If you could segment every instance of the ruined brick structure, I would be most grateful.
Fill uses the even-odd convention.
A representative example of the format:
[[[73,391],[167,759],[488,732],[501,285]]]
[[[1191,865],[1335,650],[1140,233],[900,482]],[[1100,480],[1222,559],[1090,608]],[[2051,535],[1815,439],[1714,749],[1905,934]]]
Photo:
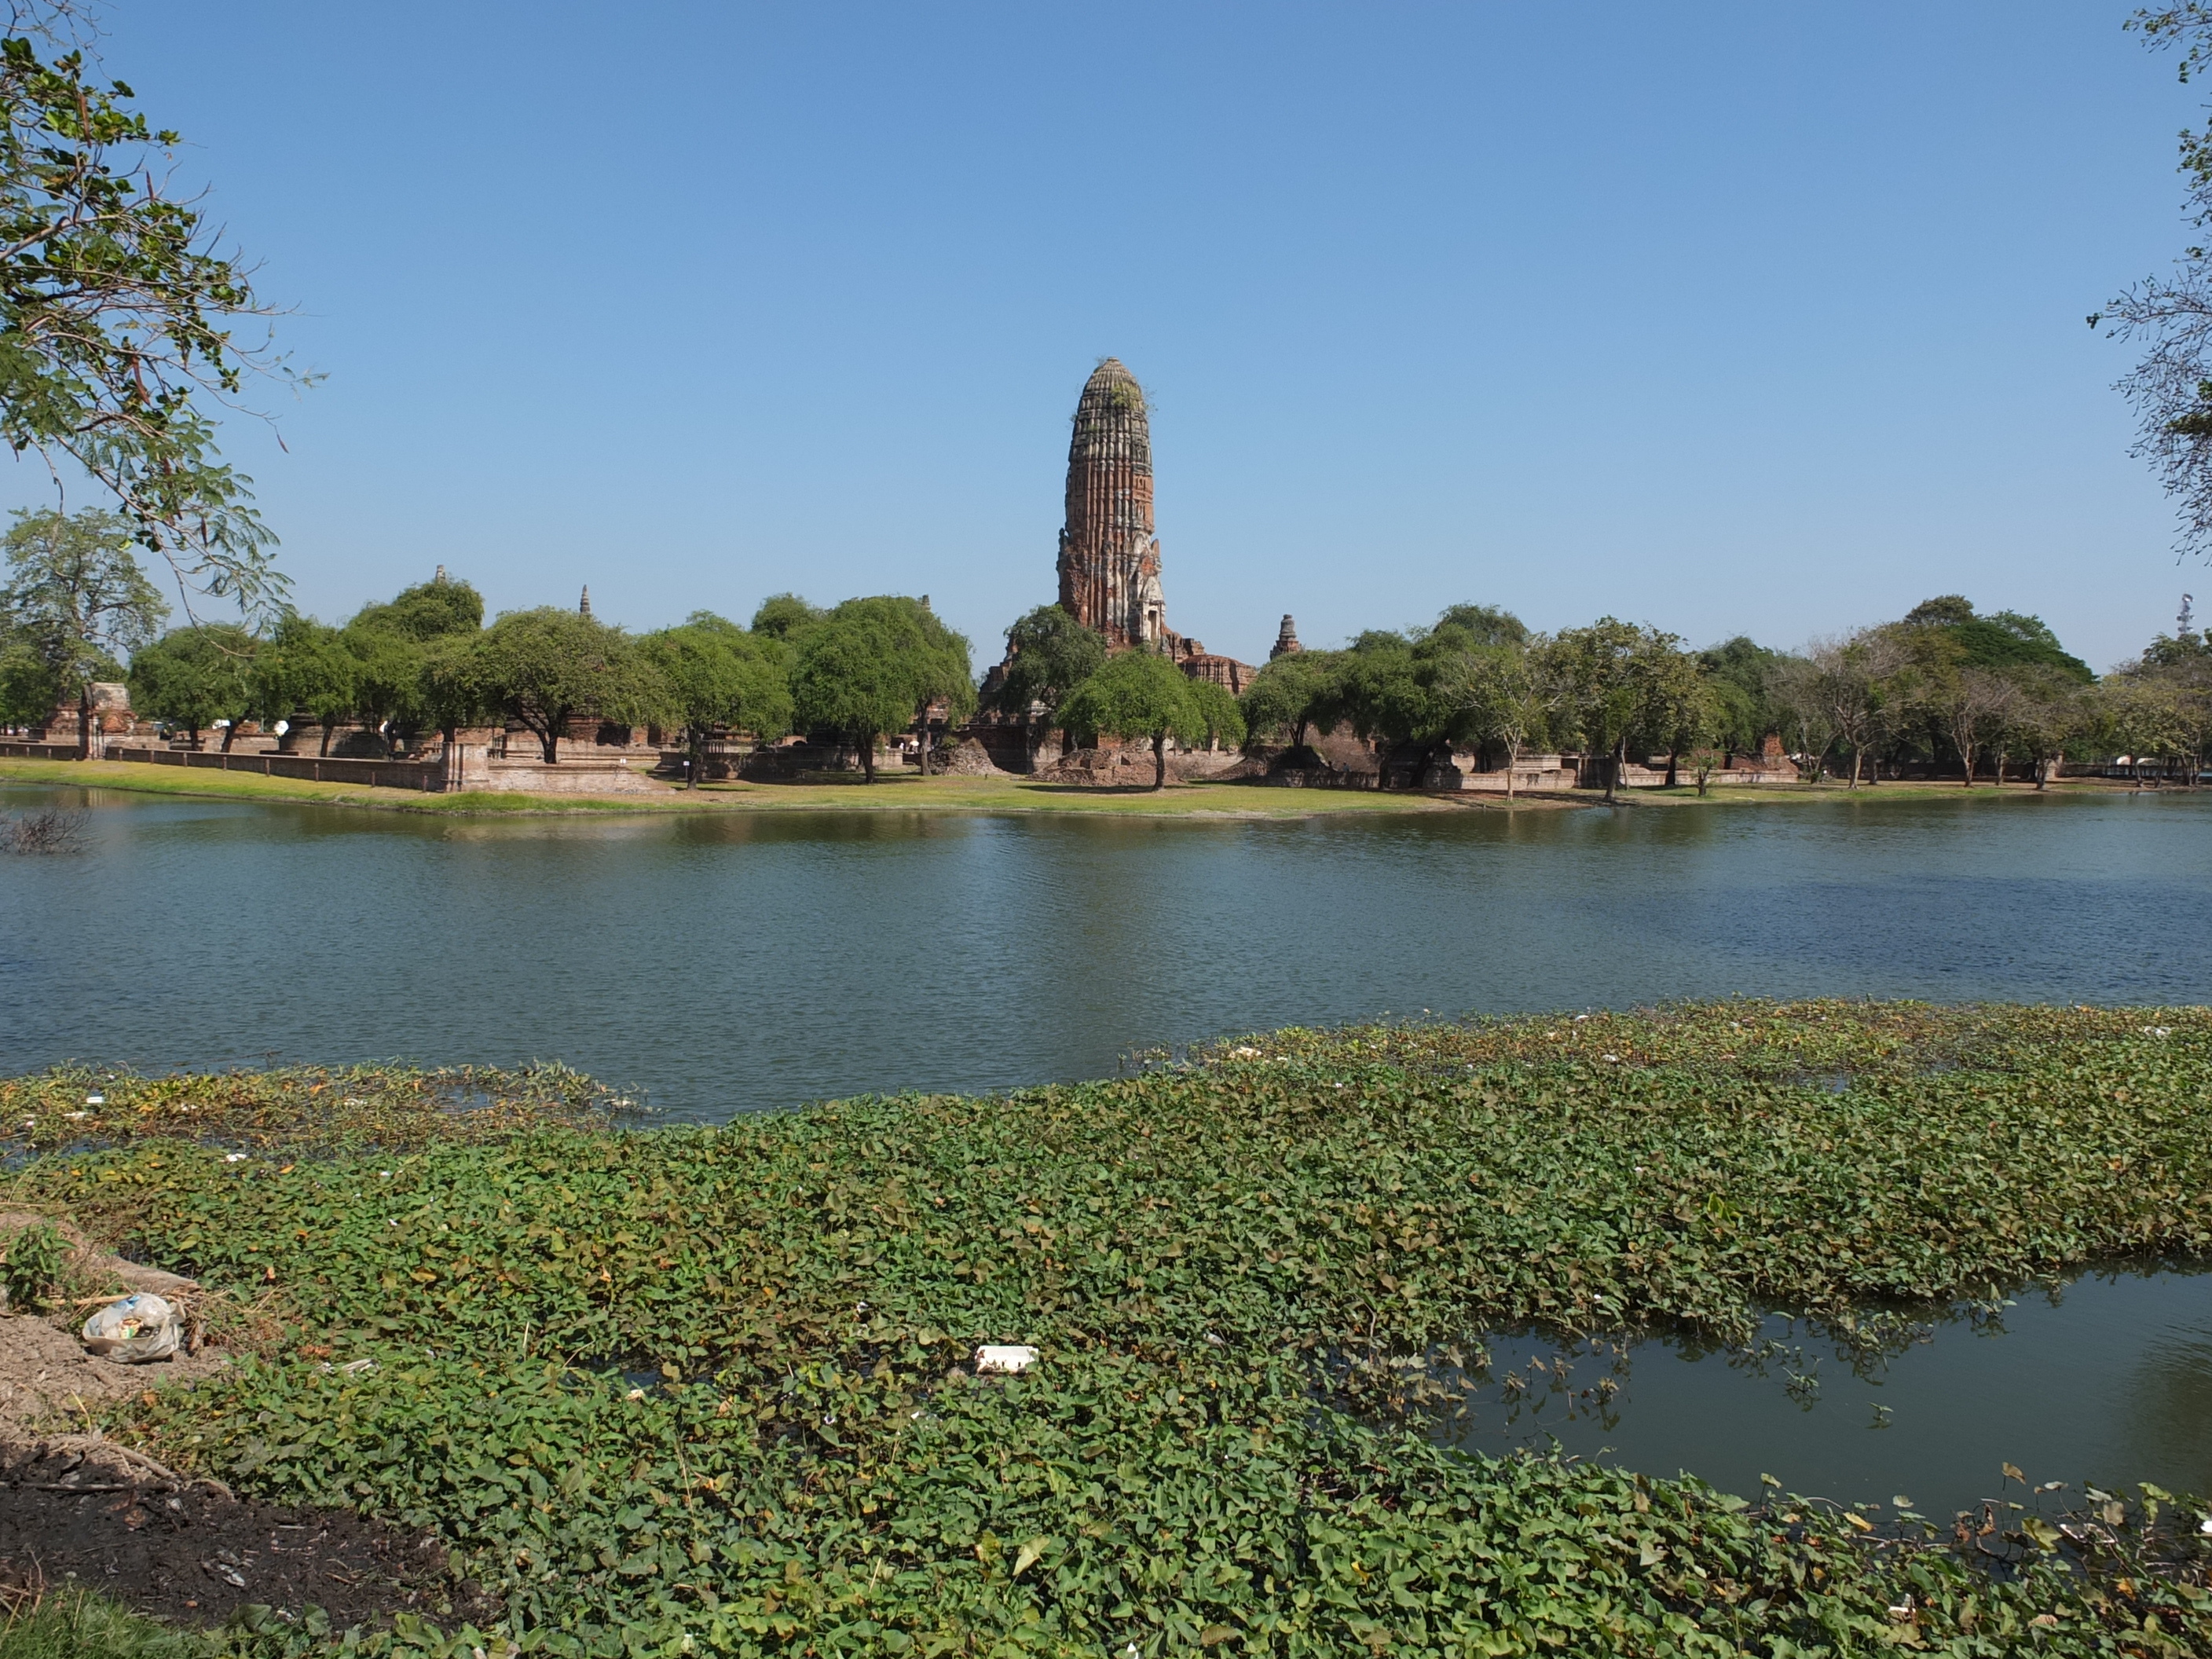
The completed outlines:
[[[1065,522],[1058,542],[1059,603],[1078,621],[1103,635],[1110,651],[1142,647],[1165,653],[1194,678],[1211,680],[1240,695],[1257,670],[1231,657],[1211,653],[1166,626],[1159,544],[1153,518],[1153,477],[1148,416],[1141,388],[1121,361],[1109,357],[1091,374],[1079,398],[1069,451]]]
[[[1065,519],[1058,550],[1059,604],[1071,615],[1106,638],[1109,650],[1139,646],[1158,648],[1167,641],[1158,542],[1153,522],[1153,478],[1147,413],[1141,388],[1117,358],[1100,363],[1084,387],[1074,418],[1066,473]]]
[[[1207,680],[1222,685],[1240,697],[1259,671],[1254,666],[1224,654],[1207,653],[1199,641],[1171,633],[1168,634],[1168,654],[1193,679]]]

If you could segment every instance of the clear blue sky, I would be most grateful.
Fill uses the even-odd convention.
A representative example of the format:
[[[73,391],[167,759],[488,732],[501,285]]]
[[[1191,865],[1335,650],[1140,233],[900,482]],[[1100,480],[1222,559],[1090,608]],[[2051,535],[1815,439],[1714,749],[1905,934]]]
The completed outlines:
[[[1068,416],[1096,359],[1120,356],[1151,392],[1169,620],[1213,648],[1261,660],[1285,611],[1310,645],[1427,619],[1455,600],[1502,603],[1545,629],[1619,613],[1707,642],[1744,630],[1774,646],[1894,615],[1933,592],[2038,612],[2098,668],[2138,648],[2212,573],[2173,562],[2171,520],[2110,386],[2126,356],[2082,319],[2184,241],[2172,137],[2198,102],[2103,3],[1070,5],[317,5],[114,0],[105,55],[159,122],[176,125],[267,292],[298,307],[283,337],[327,383],[278,410],[289,453],[234,422],[227,447],[255,476],[303,608],[332,620],[445,564],[501,610],[592,594],[599,615],[644,629],[706,607],[743,619],[766,592],[927,592],[988,662],[1014,615],[1050,598]]]

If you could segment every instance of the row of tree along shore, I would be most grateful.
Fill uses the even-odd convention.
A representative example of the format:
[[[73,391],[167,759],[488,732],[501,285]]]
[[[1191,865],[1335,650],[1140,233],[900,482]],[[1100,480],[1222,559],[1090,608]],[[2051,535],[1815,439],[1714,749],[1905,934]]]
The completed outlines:
[[[1585,780],[1614,791],[1635,761],[1705,786],[1746,757],[1785,755],[1801,778],[1871,782],[1906,775],[2051,778],[2062,756],[2148,761],[2194,781],[2212,738],[2212,645],[2185,625],[2100,679],[2033,616],[1977,613],[1964,598],[1929,599],[1901,619],[1781,653],[1741,637],[1699,652],[1669,633],[1610,618],[1545,635],[1496,607],[1454,605],[1425,629],[1364,633],[1342,649],[1289,651],[1262,668],[1240,696],[1146,652],[1115,653],[1055,605],[1035,609],[1008,629],[1006,657],[977,687],[968,641],[917,599],[878,595],[820,609],[790,593],[769,599],[744,627],[702,611],[677,626],[635,635],[576,609],[543,607],[485,618],[475,588],[440,574],[334,627],[291,614],[264,632],[198,620],[161,632],[167,609],[136,562],[124,520],[97,512],[21,514],[5,541],[9,580],[0,594],[0,724],[41,728],[70,708],[88,743],[95,684],[125,680],[137,715],[188,735],[313,724],[325,753],[340,732],[388,752],[496,723],[530,737],[547,763],[559,761],[563,736],[598,721],[641,727],[687,750],[696,784],[709,749],[738,736],[766,744],[793,733],[853,751],[871,777],[882,742],[912,733],[926,768],[933,744],[965,728],[1033,757],[1049,737],[1061,752],[1109,742],[1151,749],[1155,785],[1165,781],[1170,748],[1247,749],[1279,774],[1332,769],[1316,739],[1348,737],[1379,784],[1420,782],[1457,757],[1510,780],[1532,751],[1579,750]]]

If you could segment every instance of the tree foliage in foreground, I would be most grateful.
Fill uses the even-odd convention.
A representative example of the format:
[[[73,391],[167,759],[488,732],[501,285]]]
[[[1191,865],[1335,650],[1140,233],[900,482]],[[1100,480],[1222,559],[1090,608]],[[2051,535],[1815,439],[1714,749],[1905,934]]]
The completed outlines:
[[[2117,385],[2136,413],[2138,433],[2131,453],[2148,460],[2179,511],[2179,544],[2185,553],[2212,551],[2212,250],[2201,244],[2189,246],[2168,275],[2147,276],[2087,319],[2093,329],[2109,321],[2112,337],[2140,345],[2142,356]],[[2201,0],[2185,0],[2183,4],[2139,9],[2126,24],[2155,49],[2179,51],[2180,79],[2187,83],[2212,60],[2212,6]],[[2212,128],[2184,131],[2179,136],[2179,169],[2186,181],[2187,210],[2191,226],[2200,233],[2212,225]]]
[[[124,82],[97,82],[82,51],[46,58],[32,39],[0,40],[0,436],[15,453],[74,464],[112,494],[136,540],[164,558],[186,590],[234,599],[250,616],[268,620],[281,611],[286,584],[270,560],[275,539],[251,504],[250,481],[220,459],[210,406],[234,405],[247,372],[283,368],[260,344],[240,344],[230,331],[234,319],[269,314],[235,257],[224,252],[195,200],[173,195],[167,180],[179,136],[149,125]]]

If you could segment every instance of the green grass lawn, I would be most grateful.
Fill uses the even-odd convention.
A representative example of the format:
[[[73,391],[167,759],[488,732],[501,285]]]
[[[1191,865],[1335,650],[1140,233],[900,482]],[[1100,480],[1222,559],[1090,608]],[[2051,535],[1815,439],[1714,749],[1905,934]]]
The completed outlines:
[[[1506,799],[1495,794],[1294,789],[1238,782],[1194,782],[1165,788],[1095,788],[1007,777],[933,777],[886,772],[873,787],[859,780],[781,784],[712,783],[694,791],[665,787],[653,794],[586,796],[491,792],[444,794],[122,762],[75,762],[0,758],[0,783],[52,785],[204,798],[329,805],[410,812],[475,815],[840,811],[1003,813],[1097,813],[1171,817],[1289,818],[1347,813],[1540,811],[1601,805],[1596,792],[1546,793]],[[1623,792],[1620,804],[1628,808],[1750,805],[1847,799],[1868,805],[1925,799],[2037,799],[2037,792],[2025,785],[1961,787],[1942,783],[1891,783],[1851,791],[1838,782],[1815,785],[1721,786],[1699,798],[1692,786]],[[2042,797],[2108,791],[2115,787],[2102,782],[2055,786]]]
[[[332,805],[403,811],[474,814],[781,811],[816,810],[978,812],[1092,812],[1188,817],[1304,817],[1320,813],[1481,810],[1482,803],[1419,795],[1356,791],[1307,791],[1244,784],[1180,784],[1164,790],[1089,788],[1012,778],[924,777],[886,773],[873,787],[860,781],[706,785],[695,791],[668,787],[652,795],[574,796],[513,793],[433,793],[133,763],[0,759],[0,782],[54,785],[206,798]]]

